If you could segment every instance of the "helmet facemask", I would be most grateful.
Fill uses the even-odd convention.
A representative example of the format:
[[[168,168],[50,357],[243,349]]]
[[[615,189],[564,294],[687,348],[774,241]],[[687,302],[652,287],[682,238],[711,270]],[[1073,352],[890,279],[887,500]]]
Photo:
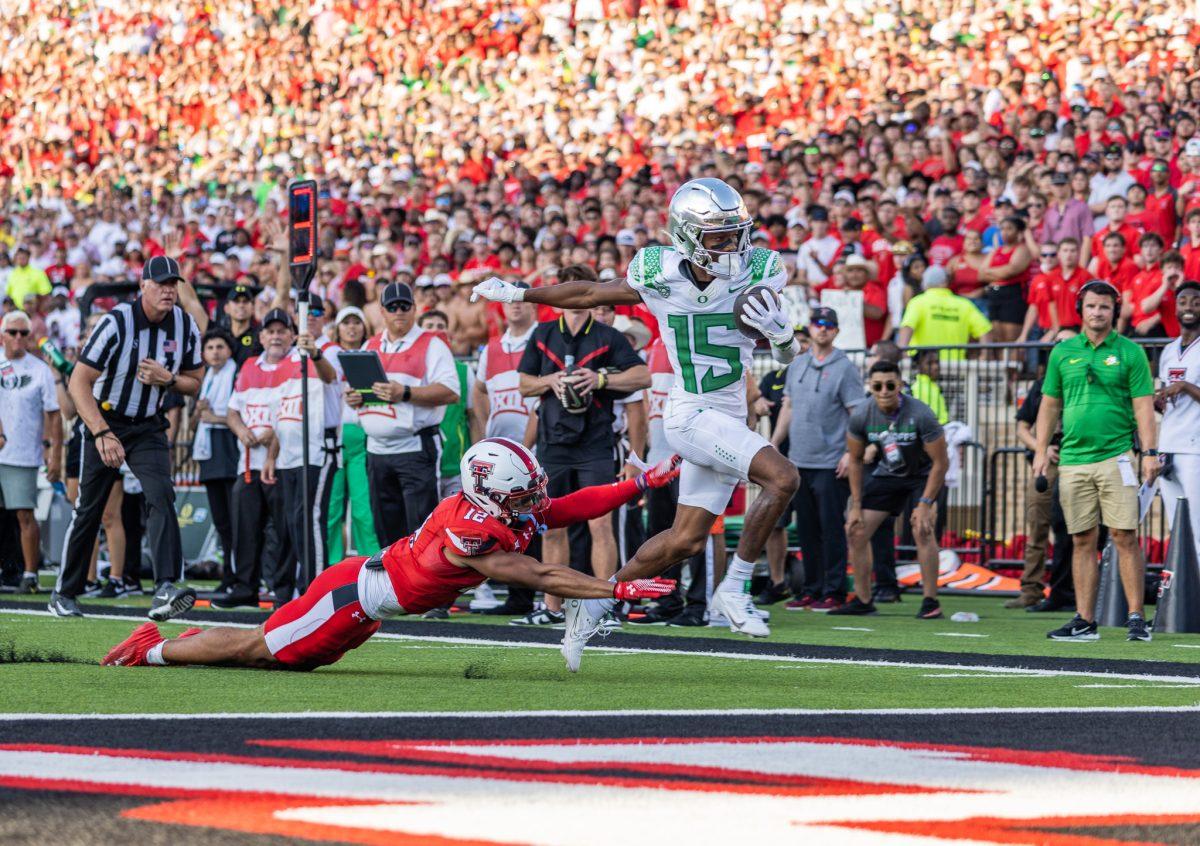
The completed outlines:
[[[531,515],[544,508],[547,498],[547,477],[543,471],[535,478],[533,486],[529,490],[513,492],[497,497],[497,503],[505,516],[510,519],[519,520]],[[499,492],[493,492],[495,498]]]
[[[732,226],[705,228],[687,221],[673,232],[675,245],[697,267],[719,278],[730,279],[737,277],[747,269],[752,248],[750,238],[752,221],[745,221]]]

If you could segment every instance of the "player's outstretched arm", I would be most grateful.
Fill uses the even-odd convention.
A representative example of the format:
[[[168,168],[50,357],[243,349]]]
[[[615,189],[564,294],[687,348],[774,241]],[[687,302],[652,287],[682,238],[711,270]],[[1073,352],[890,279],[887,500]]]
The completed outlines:
[[[490,277],[474,287],[471,297],[472,302],[482,298],[498,302],[522,301],[553,306],[558,308],[587,309],[602,305],[633,305],[641,302],[641,296],[624,280],[600,283],[581,281],[564,282],[552,286],[530,289],[520,288],[497,277]]]
[[[675,587],[674,580],[648,579],[626,582],[611,582],[588,576],[564,566],[540,561],[520,553],[497,552],[479,556],[464,557],[447,548],[445,552],[448,558],[461,566],[469,567],[490,578],[512,584],[517,584],[563,598],[616,598],[622,600],[659,597],[670,593]]]
[[[681,456],[673,455],[635,478],[604,485],[591,486],[562,497],[552,499],[544,517],[547,528],[561,528],[602,516],[635,498],[649,488],[659,488],[668,484],[680,474]]]

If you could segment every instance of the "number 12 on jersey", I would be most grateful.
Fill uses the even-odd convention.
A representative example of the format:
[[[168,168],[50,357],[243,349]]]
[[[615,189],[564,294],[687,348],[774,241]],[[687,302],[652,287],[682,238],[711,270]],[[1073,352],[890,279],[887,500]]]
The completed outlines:
[[[736,331],[736,323],[733,314],[715,313],[698,314],[668,314],[668,325],[673,334],[684,389],[690,393],[697,394],[713,392],[737,382],[742,378],[743,368],[740,350],[735,347],[711,343],[708,335],[712,328],[718,327]],[[697,355],[725,362],[730,370],[725,373],[716,373],[717,368],[710,366],[697,382]]]

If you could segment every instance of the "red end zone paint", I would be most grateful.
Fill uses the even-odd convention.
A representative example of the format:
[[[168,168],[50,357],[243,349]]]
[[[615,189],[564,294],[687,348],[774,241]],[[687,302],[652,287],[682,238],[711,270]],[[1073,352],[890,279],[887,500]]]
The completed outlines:
[[[570,826],[578,816],[582,830],[594,831],[595,821],[619,816],[626,803],[653,803],[657,814],[672,817],[683,841],[707,824],[742,832],[769,827],[765,842],[828,835],[830,826],[854,830],[862,843],[893,836],[1014,844],[1123,844],[1137,842],[1083,836],[1070,829],[1200,824],[1200,770],[1141,765],[1122,757],[827,737],[612,738],[515,740],[255,740],[256,746],[329,753],[324,760],[35,744],[0,744],[0,785],[13,788],[175,799],[125,811],[122,816],[145,821],[280,835],[297,840],[384,844],[515,843],[530,837],[547,844],[572,844]],[[536,796],[538,813],[568,820],[566,830],[543,831],[538,820],[525,820],[524,801]],[[875,781],[830,777],[830,773],[849,769],[870,774]],[[503,838],[490,827],[493,820],[508,826]],[[1012,808],[1027,816],[1006,817]],[[514,839],[513,825],[526,825]],[[484,818],[471,818],[478,806]]]

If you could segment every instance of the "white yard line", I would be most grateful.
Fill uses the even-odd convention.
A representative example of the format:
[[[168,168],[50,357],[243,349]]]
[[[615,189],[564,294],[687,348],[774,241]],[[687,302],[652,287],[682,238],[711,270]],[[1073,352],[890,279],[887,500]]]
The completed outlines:
[[[436,711],[408,712],[311,712],[207,713],[128,713],[50,714],[0,713],[0,721],[73,721],[83,719],[110,720],[147,720],[162,721],[186,719],[289,720],[302,719],[489,719],[598,718],[631,717],[762,716],[834,717],[843,716],[902,716],[1085,714],[1104,713],[1154,714],[1171,713],[1200,713],[1200,704],[1172,706],[1027,707],[830,709],[701,709],[559,710],[442,712]]]
[[[1078,689],[1139,689],[1162,688],[1180,688],[1184,689],[1197,687],[1195,684],[1115,684],[1094,683],[1090,684],[1074,685]]]
[[[927,673],[922,676],[926,678],[970,678],[974,679],[983,678],[998,678],[1017,679],[1023,677],[1018,675],[993,673],[952,672],[948,673]]]
[[[1200,684],[1200,664],[1196,668],[1196,674],[1184,676],[1098,671],[1093,668],[1074,670],[1031,668],[996,665],[872,659],[791,656],[771,654],[636,647],[627,645],[605,646],[601,643],[588,648],[588,652],[618,652],[627,654],[668,656],[678,658],[724,659],[746,661],[763,661],[779,663],[841,665],[845,666],[959,671],[965,670],[1010,675],[1056,677],[1084,677],[1092,679],[1099,675],[1109,679],[1144,682]],[[374,635],[374,639],[406,643],[454,644],[484,647],[523,648],[559,650],[559,643],[548,643],[482,639],[458,636],[408,635],[381,632]],[[0,613],[47,617],[53,616],[47,611],[0,608]],[[146,619],[141,616],[96,615],[95,619],[118,620],[141,623]],[[214,623],[206,625],[253,628],[257,623]],[[180,623],[205,625],[192,618]],[[793,644],[800,649],[805,644]]]

